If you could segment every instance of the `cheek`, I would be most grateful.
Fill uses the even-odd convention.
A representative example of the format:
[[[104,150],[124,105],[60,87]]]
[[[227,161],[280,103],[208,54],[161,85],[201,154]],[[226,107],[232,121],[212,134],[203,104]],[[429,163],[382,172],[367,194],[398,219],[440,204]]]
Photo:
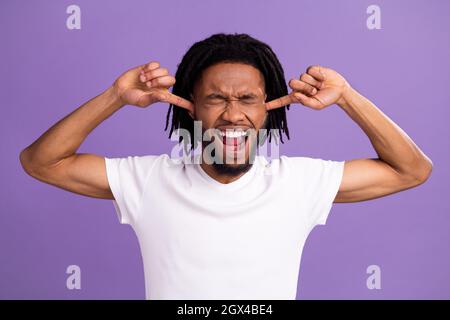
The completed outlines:
[[[202,121],[202,127],[207,129],[212,127],[216,121],[218,117],[217,112],[214,112],[214,110],[209,109],[199,106],[195,106],[195,119],[193,120]]]
[[[252,110],[248,112],[247,111],[247,116],[256,128],[257,129],[258,129],[262,128],[265,122],[267,115],[268,115],[266,109],[264,108],[257,108],[259,109]]]

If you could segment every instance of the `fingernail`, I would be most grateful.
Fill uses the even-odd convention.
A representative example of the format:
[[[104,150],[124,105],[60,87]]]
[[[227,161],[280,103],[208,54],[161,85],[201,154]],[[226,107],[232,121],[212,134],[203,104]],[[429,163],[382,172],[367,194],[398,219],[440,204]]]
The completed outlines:
[[[316,94],[317,90],[314,88],[313,87],[312,93],[313,95]]]
[[[147,87],[151,87],[152,85],[150,81],[146,83]]]
[[[141,74],[140,76],[140,80],[143,82],[147,81],[146,80],[146,78],[144,74]]]

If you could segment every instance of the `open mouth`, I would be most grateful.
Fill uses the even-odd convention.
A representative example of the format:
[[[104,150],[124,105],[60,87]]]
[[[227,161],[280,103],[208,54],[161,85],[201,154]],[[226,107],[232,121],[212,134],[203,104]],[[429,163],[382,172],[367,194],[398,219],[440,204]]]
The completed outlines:
[[[228,130],[220,130],[219,133],[220,137],[221,135],[223,145],[228,149],[233,150],[231,151],[236,151],[240,149],[244,146],[247,141],[248,137],[247,131],[239,129],[240,130],[232,130],[226,129]]]
[[[255,139],[254,129],[249,127],[214,127],[211,131],[207,130],[205,133],[209,141],[213,137],[212,148],[206,148],[206,152],[215,152],[210,154],[214,159],[214,161],[221,161],[217,163],[236,164],[242,164],[252,157],[254,148],[254,137]]]

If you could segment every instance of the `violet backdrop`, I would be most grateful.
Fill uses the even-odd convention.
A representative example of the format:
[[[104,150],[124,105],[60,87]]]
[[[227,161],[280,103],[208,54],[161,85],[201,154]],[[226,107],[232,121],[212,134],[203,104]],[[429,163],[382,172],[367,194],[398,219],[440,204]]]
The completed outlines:
[[[0,65],[1,136],[0,231],[0,299],[144,299],[144,274],[137,240],[130,226],[120,225],[111,201],[84,197],[39,182],[26,175],[19,163],[19,152],[57,121],[88,100],[102,92],[125,70],[152,60],[158,60],[173,73],[188,47],[195,42],[217,32],[247,33],[269,44],[277,54],[284,68],[287,80],[300,75],[309,65],[320,64],[337,70],[361,93],[371,100],[403,129],[434,162],[434,171],[425,185],[380,199],[352,204],[335,204],[326,225],[315,228],[308,239],[303,253],[298,286],[298,299],[450,299],[450,215],[449,190],[450,171],[448,167],[450,126],[449,86],[450,80],[450,1],[313,0],[297,1],[143,1],[55,0],[23,1],[2,0],[0,4],[0,31],[2,42]],[[292,105],[287,117],[292,137],[281,149],[282,154],[340,160],[376,156],[365,134],[336,105],[318,112],[299,105]],[[78,151],[94,153],[109,157],[169,153],[173,145],[164,129],[167,104],[160,103],[145,109],[128,106],[120,110],[94,130]],[[67,290],[65,269],[72,263],[81,267],[81,290]],[[66,7],[76,3],[81,9],[81,30],[68,30]],[[366,8],[374,3],[381,8],[381,30],[368,30]],[[369,290],[366,285],[368,265],[378,265],[381,269],[381,290]]]

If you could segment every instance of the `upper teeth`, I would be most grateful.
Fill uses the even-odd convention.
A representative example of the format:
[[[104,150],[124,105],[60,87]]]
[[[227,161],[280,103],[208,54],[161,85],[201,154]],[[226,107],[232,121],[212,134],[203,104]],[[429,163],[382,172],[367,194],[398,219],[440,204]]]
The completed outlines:
[[[233,138],[241,137],[246,135],[246,132],[244,131],[230,131],[226,130],[228,131],[220,131],[220,134],[222,137]]]

